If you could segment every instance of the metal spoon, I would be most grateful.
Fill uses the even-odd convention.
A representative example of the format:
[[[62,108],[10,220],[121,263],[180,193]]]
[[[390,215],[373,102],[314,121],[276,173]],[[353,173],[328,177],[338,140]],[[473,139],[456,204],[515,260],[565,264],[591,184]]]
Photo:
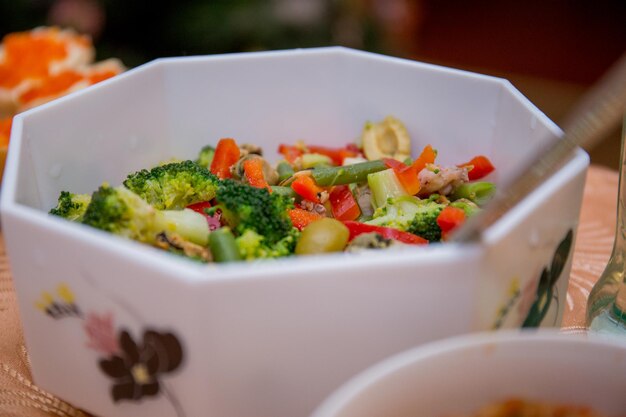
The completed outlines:
[[[499,219],[557,170],[569,159],[577,146],[591,147],[599,142],[606,133],[617,126],[626,110],[626,53],[613,66],[602,78],[579,102],[563,123],[564,137],[548,145],[507,183],[500,185],[492,200],[480,213],[472,217],[456,232],[450,237],[453,242],[473,242],[480,241],[485,230]]]

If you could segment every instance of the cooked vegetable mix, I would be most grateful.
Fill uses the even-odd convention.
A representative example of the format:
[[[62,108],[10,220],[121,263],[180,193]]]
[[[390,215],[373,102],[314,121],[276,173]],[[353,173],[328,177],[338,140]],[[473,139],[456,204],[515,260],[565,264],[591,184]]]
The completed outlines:
[[[285,158],[274,165],[263,157],[262,149],[255,145],[239,144],[230,137],[202,147],[195,161],[172,162],[129,174],[121,186],[112,187],[105,183],[91,195],[61,191],[57,206],[50,210],[51,214],[145,243],[172,253],[202,262],[224,262],[382,248],[397,245],[418,245],[442,241],[469,217],[477,213],[495,192],[495,184],[482,180],[495,169],[487,157],[479,155],[457,166],[442,167],[436,163],[437,151],[430,145],[425,145],[415,159],[410,158],[411,143],[407,129],[398,119],[388,117],[379,123],[366,123],[359,145],[350,144],[339,149],[298,142],[292,145],[281,144],[277,151]]]

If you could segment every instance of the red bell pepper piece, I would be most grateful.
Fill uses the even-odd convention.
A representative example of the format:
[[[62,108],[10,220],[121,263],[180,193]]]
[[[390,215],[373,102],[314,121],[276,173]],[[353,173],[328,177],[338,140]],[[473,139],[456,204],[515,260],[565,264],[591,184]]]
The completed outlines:
[[[208,209],[212,207],[211,203],[208,201],[202,201],[204,202],[200,202],[189,205],[186,208],[190,209],[199,213],[203,215],[207,215],[205,209]]]
[[[351,152],[353,152],[355,155],[356,156],[362,155],[362,153],[358,145],[354,143],[349,143],[346,145],[346,149]]]
[[[331,206],[332,213],[334,218],[342,221],[347,220],[355,220],[360,216],[361,210],[348,185],[340,185],[335,187],[334,187],[330,194],[329,199]]]
[[[301,156],[304,152],[300,147],[289,145],[283,144],[279,144],[278,152],[282,154],[285,159],[288,163],[293,164],[297,158]]]
[[[431,145],[427,145],[422,151],[422,152],[412,164],[408,166],[402,162],[394,159],[388,158],[383,159],[383,161],[388,167],[393,169],[396,176],[407,193],[411,195],[415,195],[419,192],[421,185],[418,176],[419,172],[428,164],[434,163],[436,154]]]
[[[302,230],[309,224],[315,221],[323,218],[323,216],[317,213],[312,212],[299,208],[290,209],[288,213],[294,227],[298,228],[298,230]]]
[[[186,207],[187,208],[197,212],[204,216],[206,218],[210,231],[215,230],[221,226],[220,219],[221,221],[221,211],[218,209],[214,215],[210,215],[205,211],[211,207],[211,203],[207,201],[203,201],[205,202],[200,202],[192,204]]]
[[[387,167],[392,168],[397,178],[407,193],[411,195],[414,195],[418,193],[421,187],[418,177],[418,171],[412,165],[408,166],[402,162],[391,158],[384,158],[383,161]]]
[[[352,150],[347,147],[343,148],[333,148],[321,146],[311,145],[307,145],[307,148],[310,153],[316,153],[321,154],[327,156],[332,160],[334,164],[339,166],[343,164],[344,159],[348,157],[356,157],[359,153]]]
[[[442,234],[444,238],[450,232],[458,227],[464,223],[466,217],[465,212],[461,209],[456,207],[446,206],[440,213],[437,218],[437,223],[442,230]]]
[[[473,158],[468,162],[458,166],[461,167],[474,166],[468,173],[469,179],[474,180],[480,179],[484,177],[490,173],[495,170],[495,168],[489,159],[482,155],[480,155]]]
[[[413,244],[428,244],[429,241],[411,233],[398,230],[393,228],[371,225],[354,221],[344,221],[343,223],[347,226],[350,233],[349,239],[350,241],[360,234],[366,233],[375,232],[387,239],[393,239],[404,243]]]
[[[258,188],[266,188],[271,193],[271,189],[265,178],[263,170],[263,160],[259,158],[250,158],[243,162],[244,175],[249,185]]]
[[[221,179],[233,177],[230,171],[230,167],[236,163],[240,156],[240,150],[233,138],[224,138],[219,141],[216,147],[215,153],[210,167],[210,171]]]
[[[306,200],[312,201],[320,204],[320,195],[324,190],[323,188],[319,187],[311,176],[307,175],[301,175],[296,177],[295,181],[291,184],[291,188],[299,195]]]

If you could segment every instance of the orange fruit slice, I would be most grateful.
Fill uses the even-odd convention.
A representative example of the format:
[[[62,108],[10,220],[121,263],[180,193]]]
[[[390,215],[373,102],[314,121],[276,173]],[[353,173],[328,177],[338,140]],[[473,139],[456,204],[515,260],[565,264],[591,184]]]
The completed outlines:
[[[7,154],[12,121],[12,117],[8,117],[0,120],[0,181],[2,178]]]
[[[17,111],[17,97],[36,83],[70,69],[77,69],[92,62],[94,55],[94,50],[89,37],[77,34],[71,30],[64,30],[54,27],[49,28],[41,27],[30,31],[13,33],[5,36],[0,47],[0,117],[10,115]]]
[[[25,89],[16,99],[17,111],[20,112],[89,86],[117,75],[124,71],[125,68],[119,60],[112,58],[93,65],[84,67],[79,69],[68,69],[51,76],[45,78],[31,83],[30,87]]]
[[[6,117],[8,118],[0,119],[0,148],[8,146],[12,122],[12,117]]]
[[[53,27],[41,27],[29,31],[12,33],[5,36],[0,45],[0,179],[2,174],[8,146],[13,115],[82,88],[87,87],[123,72],[125,68],[118,59],[110,59],[93,65],[95,52],[90,38],[76,33],[72,30]]]

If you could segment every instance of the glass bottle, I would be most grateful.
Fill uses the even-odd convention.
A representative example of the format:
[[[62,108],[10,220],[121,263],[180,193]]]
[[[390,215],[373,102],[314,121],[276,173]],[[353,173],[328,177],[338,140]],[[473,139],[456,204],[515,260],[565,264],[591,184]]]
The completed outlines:
[[[595,284],[588,298],[587,311],[587,324],[590,330],[600,333],[623,334],[626,338],[626,204],[626,156],[626,116],[624,119],[622,135],[618,202],[617,207],[617,215],[616,234],[612,253],[609,261],[599,280]]]

